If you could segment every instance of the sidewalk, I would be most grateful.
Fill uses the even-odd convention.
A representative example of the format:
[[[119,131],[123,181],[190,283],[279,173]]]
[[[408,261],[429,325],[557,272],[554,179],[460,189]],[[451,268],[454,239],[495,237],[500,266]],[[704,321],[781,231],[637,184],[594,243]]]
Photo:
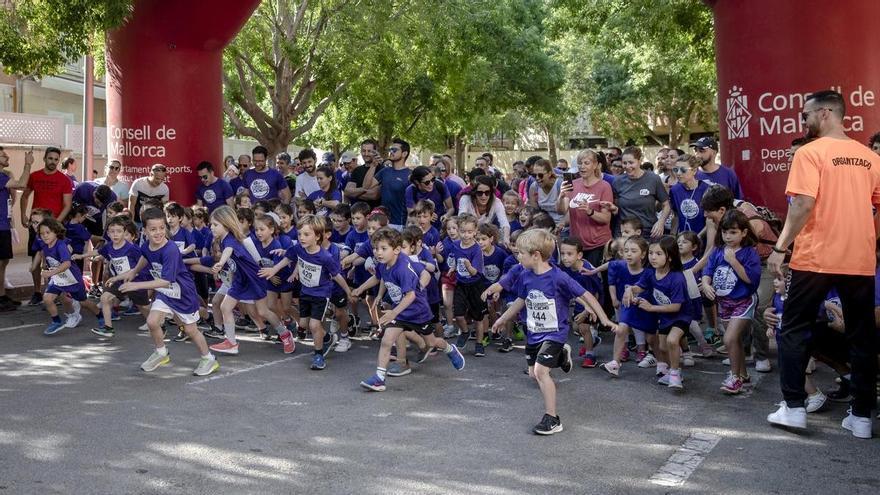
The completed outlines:
[[[6,287],[8,296],[13,299],[18,300],[27,301],[33,292],[33,284],[31,275],[29,271],[31,260],[26,254],[16,254],[14,258],[9,262],[6,272]]]

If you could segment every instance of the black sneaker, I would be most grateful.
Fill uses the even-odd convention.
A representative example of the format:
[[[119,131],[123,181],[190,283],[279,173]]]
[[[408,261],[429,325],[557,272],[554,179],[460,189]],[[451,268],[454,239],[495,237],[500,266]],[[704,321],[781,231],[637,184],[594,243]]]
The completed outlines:
[[[563,345],[563,352],[560,357],[561,361],[560,366],[563,372],[568,373],[572,370],[571,346],[567,343]]]
[[[204,336],[207,338],[221,340],[225,339],[225,335],[224,331],[217,327],[212,325],[211,328],[203,332]]]
[[[20,306],[22,303],[19,301],[14,300],[8,297],[7,295],[2,295],[4,296],[0,296],[0,304],[7,304],[13,306]]]
[[[188,334],[181,328],[179,328],[177,333],[175,337],[171,341],[178,342],[185,342],[190,339],[189,338]]]
[[[498,350],[499,352],[506,353],[510,352],[514,349],[512,340],[508,338],[505,338],[502,342],[500,347]]]
[[[842,403],[847,403],[851,401],[852,397],[850,389],[850,381],[842,378],[839,387],[835,390],[831,391],[826,394],[827,399],[833,402]]]
[[[43,301],[43,297],[41,293],[34,293],[27,304],[29,306],[37,306],[41,305]]]
[[[18,306],[9,301],[0,300],[0,312],[9,312],[17,310]]]
[[[94,328],[91,329],[91,332],[97,335],[104,337],[114,337],[115,333],[114,329],[105,325],[100,327]]]
[[[540,423],[533,428],[533,433],[540,435],[551,435],[563,431],[560,419],[558,416],[555,417],[545,413]]]

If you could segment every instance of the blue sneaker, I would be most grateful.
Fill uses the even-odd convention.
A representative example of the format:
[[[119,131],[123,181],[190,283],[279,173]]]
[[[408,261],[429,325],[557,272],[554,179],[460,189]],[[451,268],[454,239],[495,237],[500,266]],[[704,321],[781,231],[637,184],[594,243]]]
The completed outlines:
[[[323,370],[325,367],[325,362],[323,354],[314,354],[310,369],[315,370]]]
[[[103,328],[105,325],[105,321],[103,315],[101,315],[97,317],[98,327],[96,328]]]
[[[53,335],[60,331],[61,329],[65,327],[65,323],[62,321],[52,321],[49,325],[44,331],[44,335]]]
[[[137,316],[141,314],[139,310],[136,305],[132,304],[132,305],[125,309],[123,313],[121,314],[124,316]]]
[[[455,345],[456,345],[457,348],[462,349],[466,347],[470,334],[470,332],[462,332],[458,337]]]
[[[361,386],[372,391],[380,392],[386,390],[385,382],[375,374],[368,379],[359,383]]]
[[[112,310],[111,313],[111,321],[117,321],[121,320],[121,316],[114,310]]]
[[[454,368],[459,371],[465,368],[465,359],[457,347],[453,345],[453,350],[446,354]]]

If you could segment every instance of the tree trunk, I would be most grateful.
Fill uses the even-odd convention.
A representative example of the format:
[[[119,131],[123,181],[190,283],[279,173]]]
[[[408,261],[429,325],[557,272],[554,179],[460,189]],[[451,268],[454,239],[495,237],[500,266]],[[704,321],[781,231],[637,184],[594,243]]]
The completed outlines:
[[[557,162],[556,143],[556,139],[554,134],[548,125],[545,129],[547,133],[547,140],[548,148],[549,160],[554,168]]]
[[[331,144],[331,151],[333,154],[337,162],[340,160],[341,156],[341,146],[339,142],[334,140]]]
[[[465,148],[463,141],[463,133],[457,133],[454,138],[454,158],[455,164],[454,164],[456,173],[459,177],[463,177]]]

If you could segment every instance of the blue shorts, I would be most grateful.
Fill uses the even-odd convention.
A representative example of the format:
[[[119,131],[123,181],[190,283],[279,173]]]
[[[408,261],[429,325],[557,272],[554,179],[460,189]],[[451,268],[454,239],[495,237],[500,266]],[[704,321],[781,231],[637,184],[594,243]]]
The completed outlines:
[[[621,304],[620,313],[620,323],[624,323],[632,329],[636,329],[649,334],[653,334],[657,333],[658,325],[658,319],[653,315],[635,306],[625,307]]]
[[[243,286],[234,282],[227,291],[228,296],[240,301],[245,300],[250,300],[257,301],[266,297],[266,292],[265,285],[258,283],[253,283]]]
[[[59,287],[51,283],[46,287],[45,292],[48,293],[58,295],[66,293],[73,299],[80,302],[86,300],[87,296],[84,287],[80,284],[63,287]]]

